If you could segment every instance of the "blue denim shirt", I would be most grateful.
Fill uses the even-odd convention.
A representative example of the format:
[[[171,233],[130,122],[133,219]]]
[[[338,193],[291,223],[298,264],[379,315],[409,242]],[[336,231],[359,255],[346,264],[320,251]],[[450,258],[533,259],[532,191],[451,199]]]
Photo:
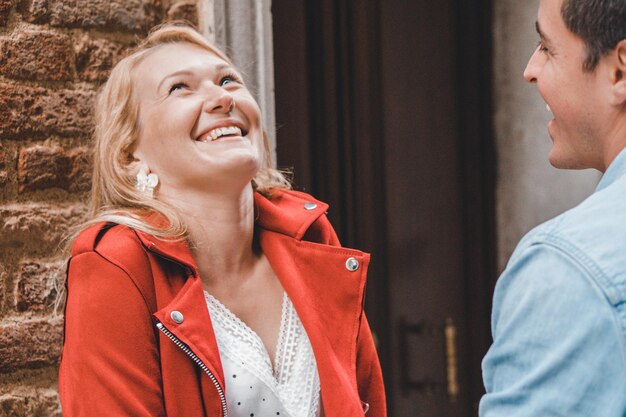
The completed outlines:
[[[479,413],[481,417],[625,417],[626,412],[626,152],[624,149],[610,166],[593,194],[578,206],[535,228],[521,240],[496,286],[494,297],[492,324],[493,344],[483,361],[483,377],[487,393],[481,399]]]

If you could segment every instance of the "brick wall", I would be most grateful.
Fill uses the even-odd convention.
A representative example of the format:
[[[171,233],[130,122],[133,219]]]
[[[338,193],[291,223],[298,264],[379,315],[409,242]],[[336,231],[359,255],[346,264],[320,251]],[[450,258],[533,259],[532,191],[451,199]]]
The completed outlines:
[[[90,136],[92,129],[92,108],[96,92],[112,66],[152,26],[165,20],[184,18],[198,23],[196,1],[156,0],[0,0],[0,416],[61,416],[56,377],[62,343],[62,311],[57,313],[54,306],[58,288],[63,285],[66,259],[60,248],[69,228],[83,220],[86,199],[90,188]]]

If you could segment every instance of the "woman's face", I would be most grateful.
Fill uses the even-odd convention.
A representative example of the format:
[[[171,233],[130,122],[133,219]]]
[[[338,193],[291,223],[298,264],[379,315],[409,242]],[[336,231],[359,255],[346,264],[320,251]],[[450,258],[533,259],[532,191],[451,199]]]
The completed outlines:
[[[159,176],[159,196],[176,198],[190,191],[228,192],[239,191],[248,184],[259,168],[263,153],[263,136],[259,106],[243,83],[240,74],[226,62],[211,52],[193,44],[183,42],[159,46],[140,62],[133,72],[133,80],[139,107],[139,138],[133,156]]]

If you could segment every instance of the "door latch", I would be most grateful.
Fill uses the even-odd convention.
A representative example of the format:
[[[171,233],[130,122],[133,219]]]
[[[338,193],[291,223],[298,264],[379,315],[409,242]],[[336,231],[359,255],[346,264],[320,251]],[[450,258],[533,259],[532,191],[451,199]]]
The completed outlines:
[[[424,322],[413,324],[408,323],[405,317],[401,317],[399,325],[400,329],[400,364],[401,382],[405,395],[412,391],[417,391],[427,393],[432,393],[445,389],[451,402],[455,402],[459,396],[458,369],[458,359],[456,343],[457,330],[452,318],[447,318],[444,324],[440,325]],[[428,378],[413,379],[410,374],[411,355],[410,348],[410,336],[425,337],[432,337],[443,336],[444,342],[444,351],[446,368],[445,373],[445,383]]]

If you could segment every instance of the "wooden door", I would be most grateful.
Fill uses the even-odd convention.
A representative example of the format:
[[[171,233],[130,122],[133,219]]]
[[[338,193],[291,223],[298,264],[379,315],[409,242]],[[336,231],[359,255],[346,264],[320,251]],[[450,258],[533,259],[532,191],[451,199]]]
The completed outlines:
[[[489,304],[494,281],[493,218],[493,153],[490,128],[489,17],[486,0],[467,5],[457,0],[387,0],[383,1],[273,0],[278,166],[294,166],[296,187],[310,192],[332,205],[329,214],[344,244],[367,250],[373,254],[365,309],[375,332],[386,381],[390,417],[467,417],[476,415],[476,406],[481,394],[480,361],[489,344]]]

